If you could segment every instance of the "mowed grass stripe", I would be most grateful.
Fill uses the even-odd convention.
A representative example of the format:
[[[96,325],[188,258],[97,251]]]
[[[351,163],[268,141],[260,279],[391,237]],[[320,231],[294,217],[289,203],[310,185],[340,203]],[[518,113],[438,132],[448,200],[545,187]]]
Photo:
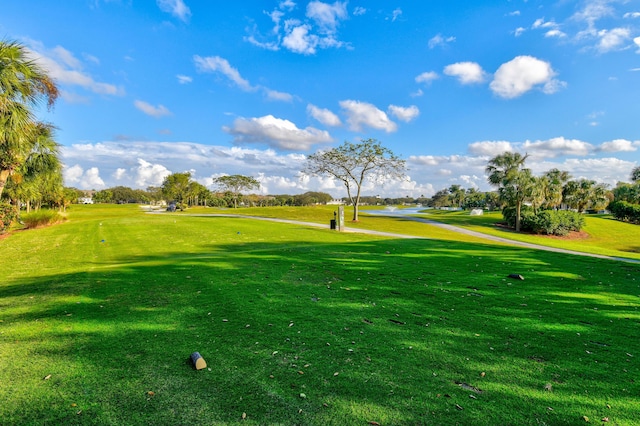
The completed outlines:
[[[0,399],[0,417],[9,424],[75,423],[89,424],[367,424],[577,424],[587,415],[593,423],[607,416],[613,424],[636,424],[637,413],[640,300],[638,265],[449,239],[402,240],[243,219],[185,217],[178,215],[146,215],[131,207],[104,208],[74,210],[64,225],[15,234],[0,241],[8,269],[0,288]],[[195,372],[186,361],[190,353],[197,350],[205,357],[209,368]],[[507,278],[509,273],[523,274],[524,282]]]

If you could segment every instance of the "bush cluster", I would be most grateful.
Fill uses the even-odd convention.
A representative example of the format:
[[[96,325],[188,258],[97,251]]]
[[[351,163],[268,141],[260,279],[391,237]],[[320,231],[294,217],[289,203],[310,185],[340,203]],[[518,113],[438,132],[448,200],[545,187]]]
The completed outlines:
[[[4,232],[17,217],[16,210],[15,212],[15,207],[7,203],[0,203],[0,233]]]
[[[634,204],[624,201],[615,201],[610,204],[608,208],[616,219],[629,222],[636,224],[640,224],[640,204]]]
[[[26,228],[35,228],[41,226],[51,225],[63,221],[64,217],[57,212],[58,211],[41,209],[40,210],[21,215],[21,219],[24,224]]]
[[[563,236],[568,234],[573,231],[580,231],[584,225],[584,218],[580,213],[564,210],[545,210],[534,213],[532,208],[528,206],[523,206],[521,210],[521,231],[550,235]],[[515,227],[516,212],[514,207],[508,207],[503,210],[503,216],[509,226]]]

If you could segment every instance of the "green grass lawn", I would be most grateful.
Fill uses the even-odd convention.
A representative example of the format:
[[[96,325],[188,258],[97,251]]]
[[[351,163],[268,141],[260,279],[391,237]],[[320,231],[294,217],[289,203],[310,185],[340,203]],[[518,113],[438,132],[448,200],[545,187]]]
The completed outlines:
[[[0,424],[207,424],[404,425],[408,424],[551,425],[600,424],[603,418],[616,425],[639,425],[640,373],[640,265],[489,244],[431,227],[420,228],[428,239],[406,240],[247,219],[143,214],[137,206],[93,206],[72,206],[68,222],[47,228],[16,232],[0,241],[3,269],[0,296]],[[363,217],[359,226],[392,226],[408,232],[417,224]],[[187,361],[193,351],[200,351],[209,367],[196,372]],[[333,209],[301,209],[295,214],[325,218]],[[507,278],[508,274],[522,274],[524,281]]]
[[[583,238],[569,239],[522,233],[517,233],[509,229],[499,227],[495,225],[503,220],[500,212],[494,212],[480,216],[470,216],[468,211],[459,211],[455,212],[434,210],[428,210],[426,215],[421,215],[421,217],[462,227],[484,233],[514,240],[577,251],[616,257],[622,257],[634,259],[640,259],[640,226],[614,220],[610,215],[585,215],[585,225],[583,229],[587,235]]]

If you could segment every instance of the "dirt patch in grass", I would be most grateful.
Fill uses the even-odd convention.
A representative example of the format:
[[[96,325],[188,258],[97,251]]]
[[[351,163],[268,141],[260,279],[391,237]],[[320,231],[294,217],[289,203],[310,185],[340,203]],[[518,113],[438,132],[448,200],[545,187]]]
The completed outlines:
[[[546,235],[541,235],[541,236],[552,239],[565,240],[580,240],[589,238],[590,236],[587,232],[583,231],[574,231],[564,236]]]

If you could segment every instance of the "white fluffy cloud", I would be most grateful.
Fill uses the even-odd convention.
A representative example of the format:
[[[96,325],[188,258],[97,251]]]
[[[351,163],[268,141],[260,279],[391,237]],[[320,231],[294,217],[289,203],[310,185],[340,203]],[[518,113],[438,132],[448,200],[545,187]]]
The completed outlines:
[[[259,149],[236,146],[232,147],[213,146],[192,143],[144,142],[103,142],[90,144],[79,144],[63,147],[61,157],[65,165],[64,176],[66,185],[84,189],[99,189],[120,185],[143,189],[149,186],[158,186],[169,173],[190,171],[196,181],[211,188],[213,178],[226,174],[240,174],[256,177],[261,183],[261,194],[292,194],[314,191],[328,192],[335,197],[346,196],[345,189],[340,183],[326,177],[320,178],[306,176],[299,173],[306,159],[305,155],[298,153],[282,154],[273,149]],[[513,148],[524,154],[524,144],[504,141],[492,142],[480,142],[471,149],[471,156],[452,155],[448,156],[420,155],[410,156],[406,161],[411,174],[409,180],[389,182],[382,188],[375,185],[365,187],[367,195],[381,195],[390,197],[432,195],[438,190],[457,184],[467,187],[477,187],[481,190],[491,190],[484,172],[488,160],[493,156],[501,153],[498,148]],[[555,168],[568,171],[575,179],[586,178],[613,185],[618,181],[628,181],[629,172],[638,163],[615,158],[596,158],[597,149],[592,149],[587,157],[571,156],[559,160],[555,152],[546,158],[532,153],[527,160],[527,165],[536,175]],[[578,147],[567,148],[568,142],[548,143],[544,149],[551,150],[585,152]],[[629,144],[622,142],[610,141],[623,148]],[[535,142],[531,142],[527,149],[532,150]],[[632,146],[640,147],[637,141],[631,142]],[[603,146],[614,146],[606,143],[600,146],[601,152]]]
[[[455,42],[456,38],[457,37],[449,36],[446,37],[439,33],[435,36],[430,39],[428,43],[428,48],[432,49],[439,46],[445,46],[449,43]]]
[[[328,132],[319,130],[312,127],[308,127],[304,129],[299,129],[292,121],[277,118],[272,115],[269,115],[257,118],[239,118],[234,121],[233,126],[229,127],[225,126],[222,130],[234,136],[234,143],[262,143],[280,149],[298,151],[306,151],[312,148],[315,144],[332,142],[333,140]]]
[[[154,106],[144,101],[138,100],[134,100],[134,106],[141,111],[147,115],[151,116],[155,118],[159,118],[165,116],[169,116],[173,114],[163,105]]]
[[[311,1],[307,6],[306,15],[316,23],[322,32],[329,33],[335,32],[340,22],[348,18],[347,7],[347,2],[342,2],[338,1],[332,4],[325,3],[320,1]]]
[[[633,142],[628,140],[622,139],[618,139],[606,142],[605,142],[598,147],[598,150],[604,152],[632,152],[637,151],[640,146],[640,141]]]
[[[458,63],[451,64],[445,67],[443,73],[446,75],[456,77],[461,84],[466,84],[481,83],[485,81],[485,73],[480,65],[474,62],[460,62]]]
[[[315,54],[319,41],[319,37],[316,35],[311,33],[311,27],[308,25],[297,25],[290,29],[282,41],[282,45],[293,52],[309,55]]]
[[[89,73],[84,70],[84,64],[73,53],[61,46],[57,46],[52,49],[47,49],[42,43],[35,41],[30,41],[30,51],[35,61],[39,63],[62,88],[71,87],[80,87],[91,92],[102,95],[122,96],[126,93],[123,88],[113,84],[96,81]],[[67,98],[72,99],[78,99],[77,95],[72,94]],[[96,63],[95,58],[90,61]]]
[[[63,169],[63,175],[66,185],[77,187],[80,189],[100,189],[105,188],[105,184],[100,175],[99,169],[96,167],[91,167],[86,170],[83,169],[79,164]]]
[[[294,98],[291,94],[284,92],[277,91],[265,88],[264,87],[264,92],[268,100],[276,101],[291,102],[292,102]]]
[[[137,161],[138,163],[136,167],[132,168],[135,182],[138,187],[145,188],[151,186],[160,186],[166,177],[170,175],[171,173],[166,167],[160,164],[153,164],[140,158]]]
[[[512,60],[501,65],[495,74],[493,80],[490,85],[491,90],[497,95],[506,99],[510,99],[518,97],[531,90],[535,87],[542,87],[543,92],[549,94],[554,93],[565,84],[554,78],[556,74],[549,63],[531,56],[518,56]]]
[[[327,126],[337,127],[343,125],[339,117],[331,111],[327,109],[320,108],[310,103],[307,107],[308,114],[321,123]]]
[[[206,57],[202,57],[196,54],[193,59],[196,65],[197,70],[201,72],[213,73],[218,72],[224,75],[241,89],[245,91],[252,91],[256,89],[247,80],[242,77],[237,69],[231,66],[227,60],[218,56]]]
[[[189,76],[179,74],[175,77],[177,78],[179,83],[182,84],[186,84],[191,83],[193,82],[193,78]]]
[[[291,94],[274,90],[264,86],[254,86],[246,79],[242,77],[238,69],[234,67],[225,59],[219,56],[205,57],[201,57],[195,54],[194,59],[196,68],[199,72],[212,73],[219,73],[223,75],[242,90],[246,92],[253,92],[258,90],[262,91],[268,100],[290,102],[295,98]]]
[[[251,34],[245,37],[245,40],[259,47],[270,50],[278,50],[282,47],[296,53],[307,55],[314,55],[318,49],[337,48],[348,45],[338,39],[338,29],[341,22],[349,18],[346,1],[342,2],[327,3],[320,1],[312,1],[307,4],[304,20],[289,16],[295,9],[295,3],[290,1],[280,2],[279,7],[271,12],[265,12],[271,19],[273,26],[268,35],[261,34],[255,26],[250,29]],[[366,11],[362,8],[356,8],[356,14],[362,14]]]
[[[164,12],[169,13],[182,21],[187,22],[191,16],[191,12],[188,6],[184,2],[183,0],[157,0],[157,4],[160,9]]]
[[[393,105],[388,106],[388,112],[400,120],[405,122],[409,122],[418,117],[420,112],[418,107],[414,105],[408,107],[404,107]]]
[[[421,74],[415,77],[415,81],[418,83],[422,83],[429,84],[433,81],[439,78],[439,76],[436,72],[432,71],[428,71],[430,72],[424,72]]]
[[[511,152],[515,151],[512,143],[507,141],[481,141],[469,144],[469,152],[475,155],[487,156],[492,157],[499,155],[505,152]]]
[[[598,35],[599,40],[596,47],[599,52],[604,53],[623,48],[627,41],[631,39],[631,31],[627,28],[616,28],[609,30],[599,30]]]
[[[575,139],[567,139],[563,137],[554,138],[542,141],[527,141],[522,145],[521,149],[531,155],[531,157],[544,158],[551,158],[565,156],[585,156],[594,150],[594,146],[586,142]]]
[[[352,131],[362,131],[366,127],[383,130],[388,133],[397,131],[397,124],[390,120],[386,113],[369,103],[352,100],[345,100],[340,102],[341,107],[347,116],[347,121]]]

